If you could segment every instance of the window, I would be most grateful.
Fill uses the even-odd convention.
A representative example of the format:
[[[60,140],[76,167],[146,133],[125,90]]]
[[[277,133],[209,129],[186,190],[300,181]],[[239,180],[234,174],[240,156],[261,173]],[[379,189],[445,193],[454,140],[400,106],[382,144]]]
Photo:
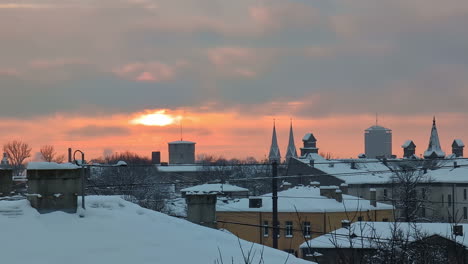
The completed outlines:
[[[362,216],[359,216],[358,219],[358,221],[362,221],[363,220]]]
[[[467,207],[463,207],[463,217],[465,220],[468,219],[468,216]]]
[[[449,201],[447,201],[449,208],[451,206],[452,202],[452,197],[449,193],[447,200]]]
[[[311,234],[311,223],[309,222],[303,222],[303,236],[306,238],[310,238]]]
[[[291,221],[286,221],[286,232],[285,236],[288,237],[292,237],[293,235],[293,222]]]
[[[264,237],[268,237],[269,235],[268,221],[263,221],[263,235]]]
[[[384,218],[383,217],[382,222],[388,222],[388,218]]]
[[[426,217],[426,208],[423,206],[421,209],[421,215],[422,217]]]
[[[387,189],[384,189],[383,191],[384,195],[383,193],[384,197],[384,199],[385,201],[388,197]]]
[[[441,202],[442,206],[444,206],[444,196],[442,193],[442,195],[441,199],[442,197]]]
[[[464,200],[467,200],[467,189],[464,189],[463,194]]]
[[[426,189],[424,188],[423,187],[421,191],[422,195],[422,199],[426,199]]]

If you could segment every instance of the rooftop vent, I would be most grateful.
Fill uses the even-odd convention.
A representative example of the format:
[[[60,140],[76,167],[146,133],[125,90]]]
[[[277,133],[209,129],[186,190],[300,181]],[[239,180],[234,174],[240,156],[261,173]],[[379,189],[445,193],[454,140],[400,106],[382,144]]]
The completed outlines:
[[[249,198],[249,208],[261,208],[262,206],[262,198]]]

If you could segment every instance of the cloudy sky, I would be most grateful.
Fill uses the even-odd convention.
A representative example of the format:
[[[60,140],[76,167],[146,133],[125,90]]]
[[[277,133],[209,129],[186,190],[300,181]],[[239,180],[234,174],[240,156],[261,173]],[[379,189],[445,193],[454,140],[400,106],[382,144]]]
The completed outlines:
[[[375,112],[379,113],[379,123],[394,130],[394,153],[401,156],[401,144],[407,139],[414,139],[420,154],[427,147],[432,117],[436,116],[443,146],[447,153],[454,137],[468,141],[468,0],[327,0],[248,0],[226,1],[198,0],[34,0],[15,1],[0,0],[0,144],[18,138],[30,143],[36,152],[42,144],[53,144],[64,154],[67,147],[79,148],[95,157],[105,152],[130,150],[149,156],[152,150],[161,150],[166,157],[167,142],[180,139],[179,124],[181,119],[184,139],[197,141],[197,153],[210,153],[227,157],[266,157],[271,138],[271,126],[275,117],[278,130],[279,143],[285,153],[290,119],[293,119],[298,147],[305,132],[312,132],[316,135],[320,149],[340,157],[354,157],[363,151],[363,130],[375,123]],[[142,115],[163,110],[175,122],[164,126],[147,126],[130,121]]]

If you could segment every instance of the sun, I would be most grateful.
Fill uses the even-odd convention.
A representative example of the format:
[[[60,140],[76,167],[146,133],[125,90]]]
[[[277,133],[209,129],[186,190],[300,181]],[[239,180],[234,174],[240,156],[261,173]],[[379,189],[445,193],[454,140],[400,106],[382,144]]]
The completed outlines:
[[[132,120],[131,121],[132,124],[138,124],[148,126],[166,126],[174,123],[175,122],[175,118],[174,117],[170,115],[165,113],[167,111],[163,110],[159,110],[152,113],[147,114],[143,114],[136,118]]]

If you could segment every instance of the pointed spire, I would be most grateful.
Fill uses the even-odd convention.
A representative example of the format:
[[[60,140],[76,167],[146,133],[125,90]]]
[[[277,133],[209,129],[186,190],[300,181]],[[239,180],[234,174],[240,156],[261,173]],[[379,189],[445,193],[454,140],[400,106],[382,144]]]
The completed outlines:
[[[297,157],[297,153],[294,141],[293,129],[292,124],[292,119],[291,119],[289,136],[289,140],[288,144],[287,151],[285,158],[287,163],[291,157]]]
[[[275,121],[274,119],[273,128],[272,141],[269,154],[269,161],[271,162],[275,161],[279,163],[281,161],[281,157],[280,152],[277,141],[276,130],[275,125]]]
[[[424,158],[444,158],[445,154],[442,150],[440,144],[439,138],[436,125],[436,120],[434,115],[433,122],[430,138],[428,148],[424,153]]]

